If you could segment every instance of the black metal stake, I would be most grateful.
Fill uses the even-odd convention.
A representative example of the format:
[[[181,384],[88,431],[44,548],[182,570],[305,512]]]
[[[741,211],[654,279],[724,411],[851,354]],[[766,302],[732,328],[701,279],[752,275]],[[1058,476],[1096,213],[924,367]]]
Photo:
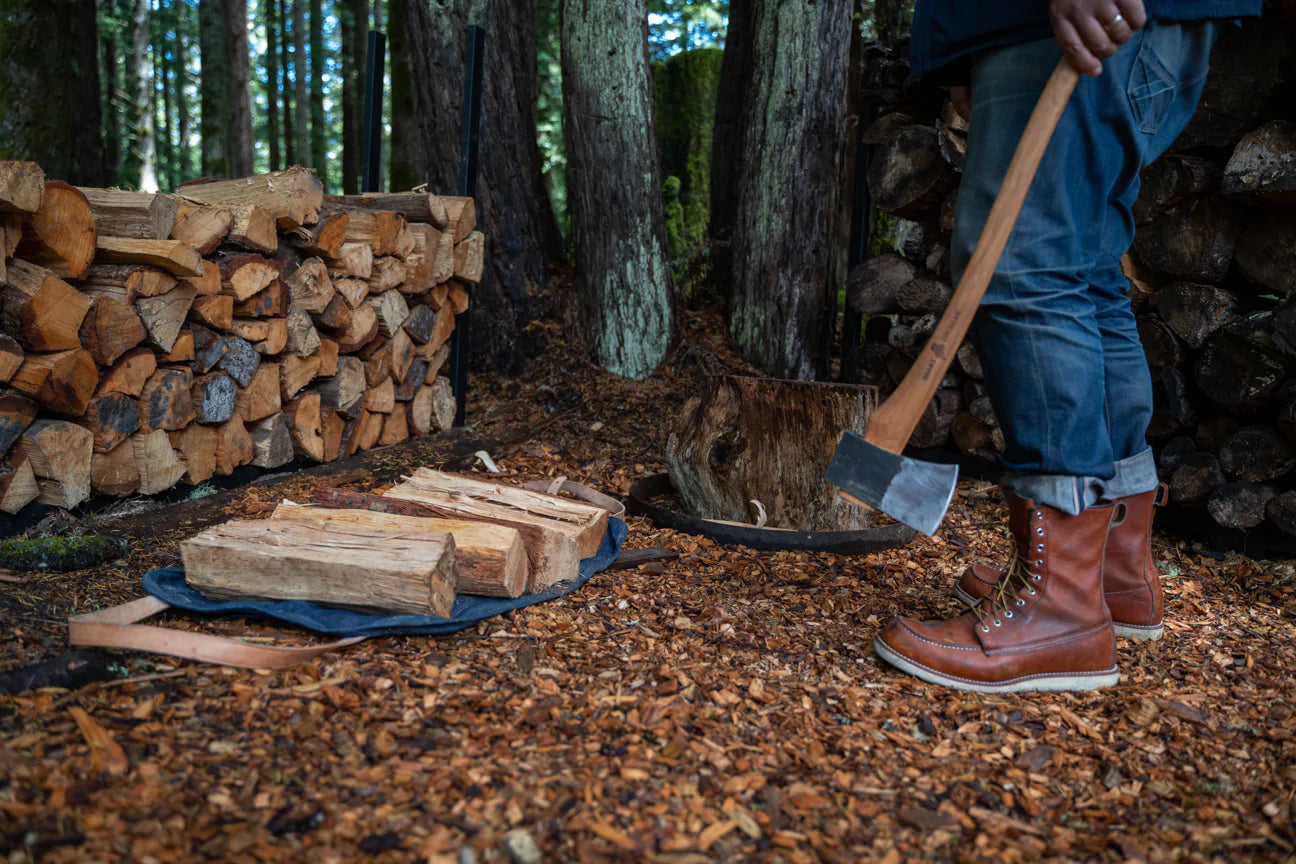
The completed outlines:
[[[464,197],[475,197],[477,178],[485,31],[478,24],[467,27],[467,40],[461,134],[461,150],[459,180],[459,194]],[[458,316],[452,337],[450,375],[456,398],[456,411],[453,425],[462,426],[465,420],[468,379],[467,372],[470,348],[470,310]]]
[[[384,33],[375,30],[369,32],[368,51],[368,66],[366,79],[363,147],[362,156],[363,167],[362,192],[377,192],[381,168],[383,97],[386,37]]]

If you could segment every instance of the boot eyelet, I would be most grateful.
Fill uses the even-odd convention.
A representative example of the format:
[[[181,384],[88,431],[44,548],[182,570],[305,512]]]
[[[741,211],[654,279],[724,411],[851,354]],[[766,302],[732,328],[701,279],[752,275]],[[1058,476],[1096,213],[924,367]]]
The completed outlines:
[[[1037,574],[1032,574],[1032,580],[1036,582],[1040,582],[1042,578],[1041,574],[1035,573]]]
[[[982,625],[980,629],[985,633],[989,633],[990,631],[990,627],[985,625]]]
[[[1041,543],[1042,544],[1037,544],[1036,548],[1037,552],[1042,554],[1045,550],[1045,546]]]
[[[1045,561],[1041,558],[1035,561],[1036,566],[1043,566]]]
[[[1034,512],[1036,521],[1044,519],[1044,515],[1042,510],[1038,510]]]
[[[1041,525],[1041,527],[1037,527],[1036,532],[1037,536],[1044,536],[1044,529]]]
[[[1002,621],[998,619],[996,619],[992,622],[995,627],[1001,627],[1002,625]]]
[[[1010,610],[1006,610],[1005,613],[1005,617],[1010,619],[1014,617],[1014,613]]]
[[[1016,604],[1018,607],[1022,607],[1025,605],[1026,601],[1020,598],[1016,599]],[[1037,593],[1032,590],[1030,593],[1032,594]]]

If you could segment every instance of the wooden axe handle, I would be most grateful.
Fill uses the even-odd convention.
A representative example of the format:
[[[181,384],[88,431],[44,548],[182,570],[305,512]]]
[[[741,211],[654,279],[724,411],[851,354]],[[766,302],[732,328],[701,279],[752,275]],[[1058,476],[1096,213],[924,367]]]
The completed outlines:
[[[1027,124],[967,267],[933,333],[901,383],[869,418],[864,440],[891,452],[899,453],[904,449],[926,407],[934,395],[966,333],[998,263],[1040,162],[1059,119],[1078,80],[1079,74],[1064,57],[1058,64],[1047,83]]]

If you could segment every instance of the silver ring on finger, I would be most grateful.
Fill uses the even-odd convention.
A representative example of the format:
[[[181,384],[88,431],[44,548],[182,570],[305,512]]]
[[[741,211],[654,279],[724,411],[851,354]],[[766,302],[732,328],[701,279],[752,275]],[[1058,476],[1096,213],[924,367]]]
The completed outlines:
[[[1103,26],[1103,30],[1108,30],[1120,24],[1124,23],[1125,20],[1122,14],[1118,12],[1113,19],[1104,25]]]

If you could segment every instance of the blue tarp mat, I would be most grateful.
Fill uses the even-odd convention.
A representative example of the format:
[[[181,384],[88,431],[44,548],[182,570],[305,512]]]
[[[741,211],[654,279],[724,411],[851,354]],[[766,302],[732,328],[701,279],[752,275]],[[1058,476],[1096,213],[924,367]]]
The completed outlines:
[[[372,637],[398,634],[446,635],[466,629],[485,619],[570,594],[580,588],[595,574],[607,568],[618,556],[628,532],[626,524],[618,518],[609,518],[607,531],[600,549],[592,557],[581,560],[577,579],[555,584],[541,592],[510,599],[463,595],[456,597],[450,618],[413,615],[375,615],[352,610],[329,608],[305,601],[238,600],[230,601],[210,601],[186,584],[183,568],[175,567],[151,571],[144,576],[143,587],[151,594],[176,607],[199,613],[225,615],[254,615],[289,622],[320,633],[341,637],[356,636]]]

